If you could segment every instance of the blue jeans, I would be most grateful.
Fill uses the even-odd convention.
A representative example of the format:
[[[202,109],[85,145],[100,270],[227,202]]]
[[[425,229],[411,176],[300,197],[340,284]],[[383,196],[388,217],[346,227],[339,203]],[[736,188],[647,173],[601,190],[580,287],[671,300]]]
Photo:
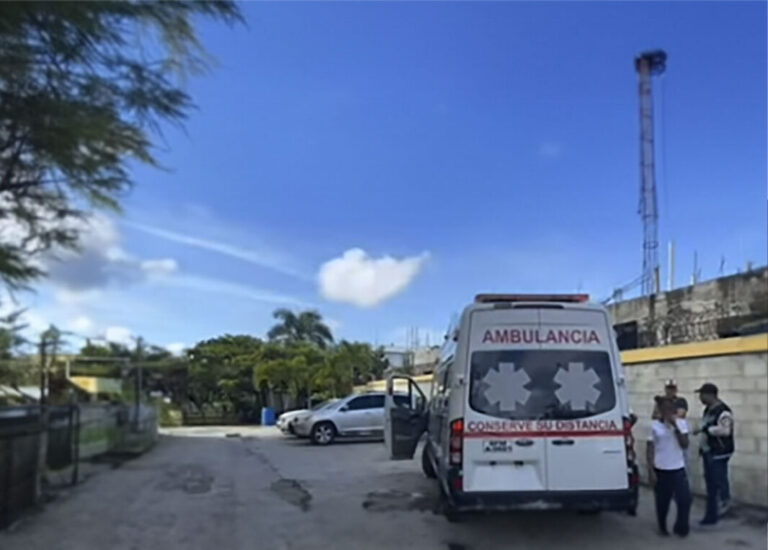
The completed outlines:
[[[702,454],[707,495],[706,512],[703,521],[709,523],[715,523],[718,519],[718,507],[720,503],[730,500],[730,490],[728,476],[728,463],[730,456],[715,458],[709,453]]]
[[[691,502],[691,494],[685,468],[677,470],[664,470],[656,469],[655,501],[657,518],[659,528],[662,532],[667,533],[667,516],[672,498],[675,499],[677,515],[673,530],[677,535],[686,536],[689,532],[689,521]]]

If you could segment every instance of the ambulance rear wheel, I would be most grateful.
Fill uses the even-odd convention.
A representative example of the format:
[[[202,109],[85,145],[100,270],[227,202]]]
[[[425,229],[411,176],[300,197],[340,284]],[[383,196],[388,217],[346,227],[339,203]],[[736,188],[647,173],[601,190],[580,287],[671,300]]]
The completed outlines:
[[[426,477],[430,479],[435,479],[436,475],[430,455],[429,450],[429,445],[425,443],[422,453],[421,461],[422,467],[423,472]]]
[[[465,517],[463,513],[457,509],[441,486],[440,491],[440,504],[441,512],[449,523],[457,523],[463,521]]]

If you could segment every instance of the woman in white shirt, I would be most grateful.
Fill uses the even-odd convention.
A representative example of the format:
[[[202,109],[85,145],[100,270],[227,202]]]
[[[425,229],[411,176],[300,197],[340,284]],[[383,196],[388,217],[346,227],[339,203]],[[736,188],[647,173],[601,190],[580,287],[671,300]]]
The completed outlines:
[[[657,518],[660,534],[665,536],[669,534],[667,527],[667,517],[671,501],[674,497],[677,510],[677,516],[673,529],[674,533],[681,537],[687,536],[689,532],[689,521],[691,501],[691,495],[685,467],[684,451],[688,446],[688,426],[686,421],[678,417],[674,400],[658,395],[655,399],[657,410],[652,422],[647,449],[647,462],[649,469],[649,480],[655,491],[655,499]]]

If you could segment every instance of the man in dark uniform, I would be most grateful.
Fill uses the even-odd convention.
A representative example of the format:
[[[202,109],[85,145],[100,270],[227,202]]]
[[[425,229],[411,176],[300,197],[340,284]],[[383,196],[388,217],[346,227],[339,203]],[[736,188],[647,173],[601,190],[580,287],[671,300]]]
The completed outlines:
[[[705,383],[696,391],[699,395],[701,401],[705,406],[701,426],[694,434],[700,434],[700,453],[702,457],[707,493],[707,503],[705,517],[700,521],[700,525],[714,525],[722,514],[726,512],[729,506],[730,494],[728,475],[728,462],[734,451],[734,422],[731,409],[718,398],[718,387],[711,383]]]
[[[678,388],[675,380],[670,379],[666,381],[664,390],[666,398],[672,399],[675,404],[676,411],[678,418],[686,418],[688,411],[688,404],[686,399],[678,395]]]

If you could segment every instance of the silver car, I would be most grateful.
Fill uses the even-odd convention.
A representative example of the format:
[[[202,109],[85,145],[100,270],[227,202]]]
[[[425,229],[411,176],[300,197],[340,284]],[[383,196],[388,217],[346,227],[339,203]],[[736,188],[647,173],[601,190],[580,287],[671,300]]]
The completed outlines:
[[[382,391],[363,394],[353,394],[310,414],[302,415],[294,420],[293,427],[295,434],[301,437],[309,437],[313,444],[322,445],[327,445],[331,443],[337,438],[347,437],[352,438],[366,438],[383,440],[384,432],[384,409],[385,395]],[[406,396],[396,395],[394,400],[407,399]]]
[[[309,409],[302,409],[289,411],[282,414],[277,418],[276,426],[285,434],[291,434],[295,435],[294,424],[296,420],[303,416],[309,416],[314,412],[323,408],[339,400],[337,399],[330,399],[315,404]]]

